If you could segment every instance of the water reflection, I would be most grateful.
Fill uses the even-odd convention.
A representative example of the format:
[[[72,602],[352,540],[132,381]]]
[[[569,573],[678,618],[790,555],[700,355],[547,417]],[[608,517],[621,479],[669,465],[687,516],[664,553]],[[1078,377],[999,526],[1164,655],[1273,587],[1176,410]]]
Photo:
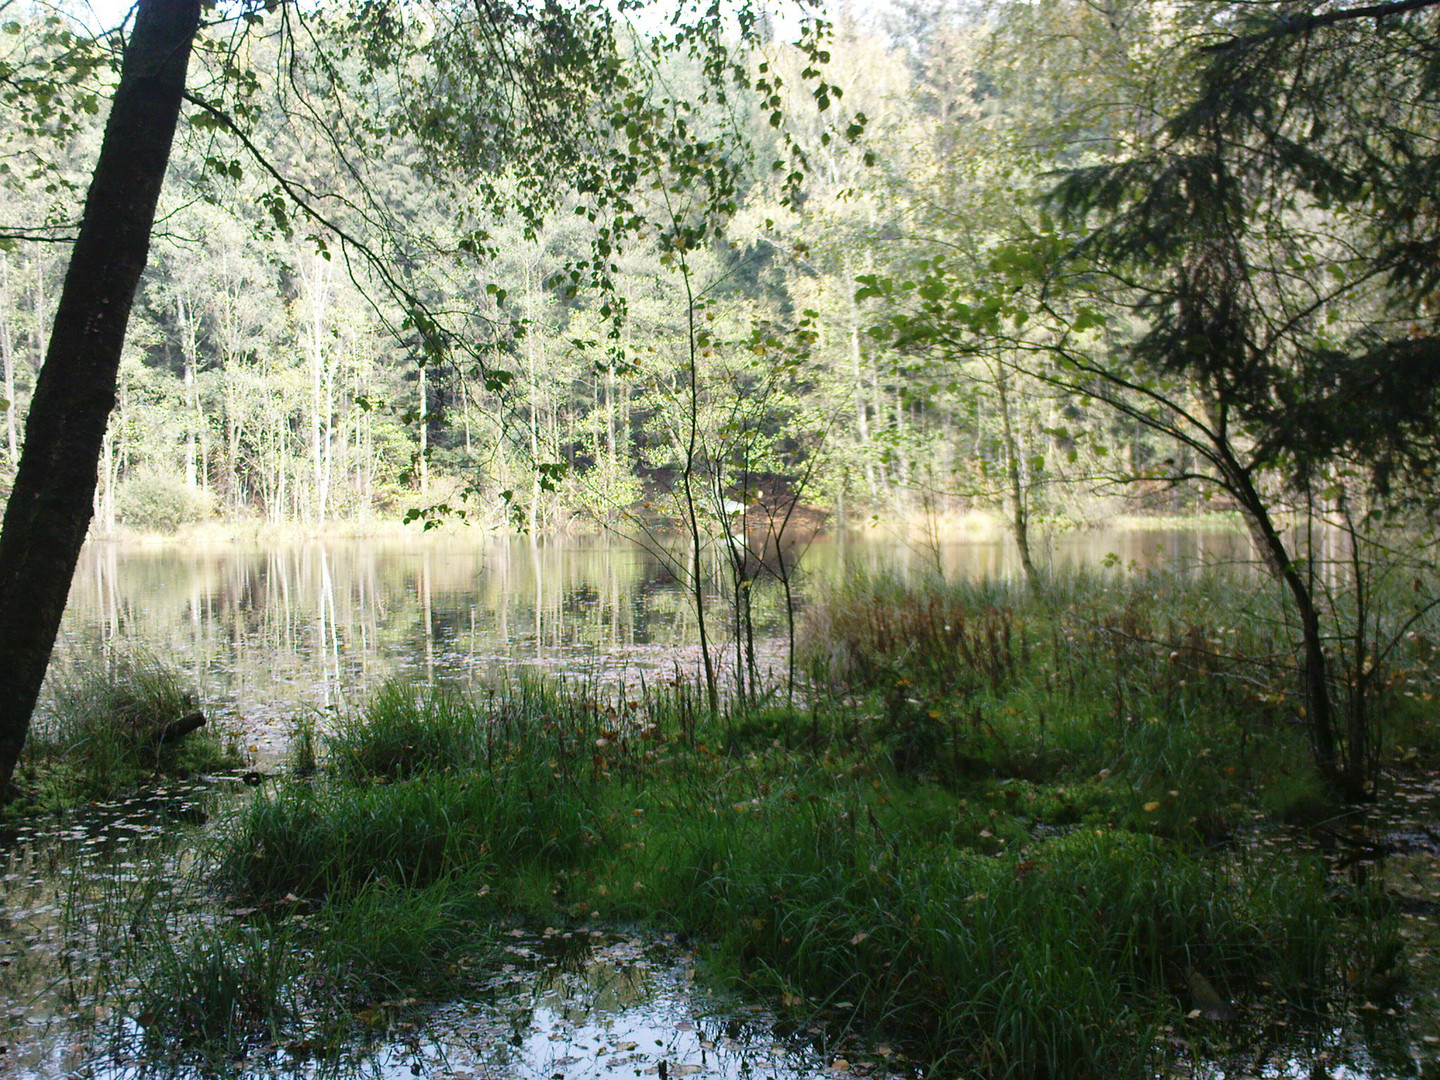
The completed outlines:
[[[375,1074],[388,1077],[421,1074],[511,1080],[601,1080],[605,1078],[691,1075],[732,1080],[760,1077],[787,1080],[820,1074],[828,1063],[801,1042],[776,1038],[773,1019],[757,1008],[712,997],[695,986],[691,956],[667,942],[606,938],[598,932],[566,934],[569,956],[557,956],[552,942],[517,943],[490,993],[480,1001],[448,1007],[430,1016],[404,1049],[392,1045],[375,1058]]]
[[[263,761],[280,751],[298,714],[350,707],[389,677],[475,683],[528,670],[607,680],[695,670],[696,622],[684,588],[661,553],[600,539],[538,545],[502,540],[435,540],[419,536],[410,540],[313,542],[266,546],[219,544],[192,547],[89,544],[77,572],[57,654],[59,662],[91,664],[120,650],[143,648],[177,666],[208,706],[237,714]],[[817,581],[859,570],[920,576],[940,570],[950,579],[1007,576],[1017,572],[1010,542],[999,538],[927,544],[876,536],[817,539],[804,550],[797,581],[802,594]],[[1235,557],[1244,542],[1233,532],[1141,530],[1069,534],[1056,540],[1051,558],[1058,565],[1181,566]],[[714,550],[710,632],[723,654],[730,625],[725,603],[720,551]],[[776,635],[783,624],[781,591],[761,579],[754,598],[758,630]],[[772,646],[770,663],[783,670]]]
[[[778,1036],[775,1018],[757,1006],[713,995],[696,986],[692,955],[669,939],[637,938],[598,930],[546,931],[542,936],[517,930],[494,962],[494,974],[471,999],[416,1012],[414,1002],[391,1002],[385,1031],[369,1046],[357,1047],[335,1059],[315,1060],[303,1043],[260,1054],[225,1071],[232,1079],[345,1077],[350,1080],[405,1080],[417,1076],[475,1080],[616,1080],[627,1077],[700,1077],[709,1080],[796,1080],[835,1070],[835,1058],[822,1055],[803,1039]],[[81,1065],[73,1074],[91,1080],[197,1080],[214,1072],[148,1056],[140,1029],[130,1023],[130,1045]],[[867,1076],[901,1075],[865,1067]]]
[[[297,711],[347,707],[390,677],[476,682],[530,668],[579,675],[632,662],[653,664],[657,649],[689,640],[689,608],[659,562],[641,550],[614,546],[532,548],[508,544],[472,545],[417,543],[405,546],[355,542],[258,548],[142,549],[93,544],[85,550],[62,633],[60,656],[82,662],[140,646],[177,665],[208,704],[233,708],[264,753],[284,738]]]

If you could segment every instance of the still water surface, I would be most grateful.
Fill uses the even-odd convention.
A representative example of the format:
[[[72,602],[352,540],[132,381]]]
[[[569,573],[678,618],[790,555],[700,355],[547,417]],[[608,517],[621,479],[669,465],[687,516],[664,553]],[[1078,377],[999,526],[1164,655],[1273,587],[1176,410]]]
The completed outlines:
[[[532,545],[522,539],[433,540],[417,535],[414,540],[311,542],[263,547],[232,544],[194,546],[93,544],[84,549],[56,655],[60,664],[95,664],[123,652],[143,649],[178,667],[208,708],[240,723],[263,766],[280,752],[299,715],[356,706],[384,680],[451,681],[469,685],[523,673],[628,682],[697,668],[696,627],[692,608],[667,559],[635,545],[597,540]],[[820,537],[803,550],[796,581],[801,596],[854,570],[919,576],[940,569],[951,579],[1012,576],[1017,572],[1011,544],[1003,539],[914,544],[879,536]],[[1242,535],[1219,530],[1132,530],[1063,534],[1052,543],[1051,561],[1115,574],[1133,566],[1190,567],[1240,558],[1246,545]],[[779,672],[784,668],[780,590],[773,586],[757,590],[756,620],[772,641],[761,662]],[[721,651],[733,640],[724,603],[716,596],[709,629]]]

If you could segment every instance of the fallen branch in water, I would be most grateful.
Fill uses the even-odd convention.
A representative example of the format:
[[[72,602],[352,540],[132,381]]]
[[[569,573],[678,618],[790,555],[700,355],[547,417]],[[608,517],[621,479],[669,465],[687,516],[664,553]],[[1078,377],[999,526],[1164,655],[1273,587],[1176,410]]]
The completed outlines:
[[[158,745],[162,745],[177,742],[192,732],[206,724],[207,720],[202,711],[196,710],[166,724],[157,735],[155,740]]]

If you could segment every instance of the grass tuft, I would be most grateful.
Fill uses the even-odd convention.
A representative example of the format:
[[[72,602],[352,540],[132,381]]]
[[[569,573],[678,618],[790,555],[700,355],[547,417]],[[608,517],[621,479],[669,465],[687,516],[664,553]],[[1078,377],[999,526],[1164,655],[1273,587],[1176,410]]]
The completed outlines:
[[[34,801],[51,806],[112,797],[167,778],[182,778],[238,766],[243,760],[237,737],[210,723],[173,742],[163,737],[169,725],[197,711],[197,697],[185,687],[178,672],[151,656],[136,654],[116,658],[104,669],[76,668],[53,675],[20,764],[21,787],[30,789]]]

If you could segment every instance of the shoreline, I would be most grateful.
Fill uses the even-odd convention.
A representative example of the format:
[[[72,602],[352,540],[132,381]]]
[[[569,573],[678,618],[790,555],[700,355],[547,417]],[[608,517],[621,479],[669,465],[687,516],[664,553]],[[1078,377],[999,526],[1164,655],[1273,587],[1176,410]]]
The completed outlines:
[[[180,529],[169,534],[119,528],[112,534],[87,536],[86,545],[162,548],[189,545],[282,545],[321,542],[378,541],[423,544],[457,540],[514,543],[530,536],[508,527],[451,522],[429,529],[397,518],[364,522],[334,522],[319,526],[274,526],[259,522],[218,520]],[[1012,538],[1002,517],[981,510],[962,513],[892,519],[853,519],[837,529],[828,519],[808,536],[883,537],[903,542],[980,543],[1007,542]],[[1104,522],[1046,521],[1031,526],[1040,539],[1118,531],[1218,531],[1242,533],[1245,526],[1237,513],[1216,513],[1201,515],[1119,515]],[[617,530],[598,528],[551,531],[534,536],[534,547],[596,539],[629,540],[633,537]],[[652,528],[654,538],[686,536],[678,521],[673,529]]]

